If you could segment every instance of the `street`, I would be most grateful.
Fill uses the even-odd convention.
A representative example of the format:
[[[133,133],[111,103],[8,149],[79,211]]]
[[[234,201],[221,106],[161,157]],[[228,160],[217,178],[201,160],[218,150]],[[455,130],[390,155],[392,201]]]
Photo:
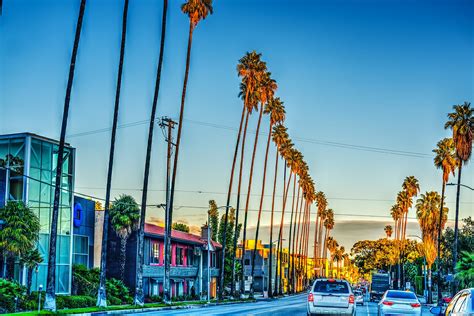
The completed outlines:
[[[246,303],[231,305],[219,306],[215,306],[200,308],[184,309],[147,312],[131,314],[128,315],[153,315],[157,314],[176,315],[259,315],[289,315],[293,316],[302,315],[306,315],[306,294],[302,294],[294,296],[287,297],[271,301],[259,301],[255,303]],[[377,315],[377,303],[367,303],[362,306],[357,306],[357,316],[373,316]],[[429,310],[424,306],[422,315],[430,315]]]

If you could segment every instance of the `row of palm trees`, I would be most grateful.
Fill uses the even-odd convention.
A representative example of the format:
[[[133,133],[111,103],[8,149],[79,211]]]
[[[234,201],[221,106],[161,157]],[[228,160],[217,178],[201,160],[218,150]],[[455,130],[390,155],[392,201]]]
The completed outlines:
[[[462,167],[469,161],[472,150],[472,140],[474,129],[474,112],[469,102],[453,106],[453,112],[448,114],[448,119],[445,125],[445,129],[452,129],[453,138],[445,138],[439,141],[434,151],[434,166],[442,171],[442,187],[441,194],[432,191],[421,195],[416,204],[417,216],[422,233],[422,249],[430,270],[433,263],[438,259],[438,268],[441,254],[440,242],[441,234],[447,220],[447,214],[448,210],[445,206],[445,189],[450,175],[456,176],[454,171],[458,170],[458,183],[456,199],[455,232],[455,240],[453,252],[453,268],[457,263],[458,233],[459,205]],[[403,184],[403,189],[397,196],[396,204],[391,208],[391,215],[394,220],[395,236],[397,243],[397,254],[399,258],[398,267],[398,273],[403,285],[403,274],[400,270],[400,260],[405,245],[407,218],[407,214],[413,203],[413,198],[419,193],[419,183],[413,176],[406,178]],[[438,275],[438,299],[441,299],[441,275]],[[385,230],[388,238],[392,233],[392,226],[386,226]],[[452,291],[456,293],[456,283]],[[431,289],[429,298],[431,302]]]
[[[284,125],[286,114],[283,101],[275,95],[278,85],[272,77],[260,53],[253,51],[245,54],[239,61],[237,68],[238,75],[241,79],[239,95],[243,101],[239,130],[236,142],[227,197],[227,204],[224,219],[224,234],[223,239],[230,238],[225,234],[228,223],[227,219],[229,212],[237,161],[240,151],[240,163],[238,173],[236,205],[236,218],[233,237],[234,245],[231,290],[233,295],[239,294],[234,292],[237,278],[235,274],[235,258],[239,236],[236,229],[239,225],[239,214],[241,210],[242,182],[245,158],[244,154],[250,115],[257,111],[258,118],[249,170],[249,176],[244,212],[242,247],[241,258],[245,258],[248,224],[248,214],[253,181],[255,160],[263,114],[267,114],[269,119],[262,180],[255,235],[255,240],[259,239],[262,209],[265,195],[269,151],[271,141],[275,146],[275,158],[270,222],[269,243],[273,245],[276,206],[275,200],[280,158],[284,161],[283,166],[283,197],[276,250],[277,258],[277,269],[273,283],[272,269],[269,270],[268,286],[270,296],[283,291],[282,277],[283,269],[282,265],[283,241],[288,240],[289,256],[288,268],[289,274],[289,281],[288,288],[290,292],[295,292],[298,283],[306,275],[311,219],[311,204],[316,201],[318,208],[315,224],[315,246],[314,255],[320,257],[326,255],[326,241],[329,235],[329,231],[334,227],[334,212],[327,208],[327,201],[323,192],[316,193],[314,182],[309,174],[309,168],[302,155],[294,146]],[[255,270],[256,244],[251,254],[250,295],[253,295],[253,278]],[[289,229],[285,234],[285,213],[289,204],[289,193],[292,189]],[[240,295],[244,292],[245,269],[242,269],[240,278]],[[224,274],[220,276],[219,297],[223,298],[224,286]],[[269,262],[273,262],[273,251],[269,252]],[[326,229],[323,240],[323,224]],[[225,254],[225,241],[222,247]],[[224,256],[221,263],[224,265]]]
[[[79,45],[83,19],[86,6],[86,0],[81,0],[68,78],[58,153],[53,210],[52,214],[47,276],[46,297],[44,308],[52,311],[56,311],[55,284],[56,254],[57,228],[61,179],[64,154],[64,147],[71,92],[73,84],[77,53]],[[165,44],[167,9],[167,0],[163,0],[163,8],[161,37],[154,93],[152,104],[146,154],[140,217],[140,223],[138,231],[137,278],[136,283],[135,304],[144,305],[143,282],[144,227],[146,214],[146,205],[148,190],[148,183],[155,122]],[[130,0],[124,0],[122,23],[122,32],[114,108],[113,125],[111,137],[108,172],[107,177],[101,262],[100,282],[97,305],[102,307],[106,306],[106,295],[105,291],[107,240],[109,221],[110,196],[115,148],[115,141],[119,110],[122,73],[125,51],[128,5]],[[172,175],[170,189],[169,199],[166,203],[166,214],[171,224],[175,186],[182,129],[187,84],[188,80],[193,33],[198,23],[213,12],[212,0],[187,0],[181,7],[182,12],[189,17],[188,44],[186,58],[186,64],[181,101],[178,130]],[[169,242],[165,248],[165,267],[169,268],[170,254]],[[170,236],[171,230],[168,226],[165,233]],[[169,280],[165,280],[165,285],[169,284]]]

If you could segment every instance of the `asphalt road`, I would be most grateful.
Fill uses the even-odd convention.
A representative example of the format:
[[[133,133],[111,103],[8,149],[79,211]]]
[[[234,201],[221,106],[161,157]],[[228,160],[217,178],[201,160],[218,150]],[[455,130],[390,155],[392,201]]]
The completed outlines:
[[[255,315],[265,315],[306,316],[306,294],[303,294],[270,301],[259,301],[255,303],[247,303],[215,306],[196,308],[173,310],[146,312],[131,315],[188,315],[194,316],[203,315],[244,315],[248,316]],[[377,316],[377,303],[365,303],[364,306],[357,306],[357,316]],[[431,315],[425,307],[423,310],[423,315]]]

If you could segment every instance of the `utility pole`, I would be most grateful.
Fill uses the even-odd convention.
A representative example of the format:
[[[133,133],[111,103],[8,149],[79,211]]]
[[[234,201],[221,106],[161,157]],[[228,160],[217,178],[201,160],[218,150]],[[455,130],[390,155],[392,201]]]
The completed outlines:
[[[164,245],[164,279],[163,286],[164,302],[167,304],[171,303],[170,278],[171,247],[170,246],[171,236],[171,232],[172,220],[170,216],[168,207],[165,207],[165,222]],[[169,202],[170,190],[170,173],[171,167],[172,147],[176,145],[173,142],[172,130],[177,123],[170,118],[163,116],[159,124],[163,131],[167,133],[165,136],[167,144],[167,161],[166,184],[166,206]]]
[[[211,263],[210,262],[211,258],[210,251],[211,247],[210,236],[211,232],[210,231],[210,211],[208,211],[208,215],[207,234],[207,302],[209,305],[210,301],[210,267]]]

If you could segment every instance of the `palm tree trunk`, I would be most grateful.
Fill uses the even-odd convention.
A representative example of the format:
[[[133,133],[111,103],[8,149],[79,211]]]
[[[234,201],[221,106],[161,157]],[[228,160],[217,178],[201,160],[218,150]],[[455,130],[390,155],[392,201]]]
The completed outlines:
[[[118,120],[119,102],[120,98],[123,64],[125,48],[126,32],[129,0],[125,0],[124,3],[123,13],[122,30],[121,44],[117,82],[114,109],[113,124],[112,129],[107,178],[106,189],[106,195],[104,213],[101,253],[101,257],[98,294],[96,305],[100,307],[107,307],[106,298],[106,261],[108,236],[109,214],[110,195],[111,189],[115,144],[116,132]]]
[[[319,245],[318,246],[318,255],[320,259],[319,261],[320,265],[320,271],[319,276],[321,276],[323,275],[324,267],[324,261],[322,261],[324,249],[324,241],[322,240],[323,234],[323,225],[324,221],[322,217],[320,217],[319,222],[318,241]]]
[[[294,213],[295,204],[296,186],[296,173],[295,171],[293,178],[294,179],[293,184],[293,191],[292,202],[290,220],[288,239],[288,250],[289,254],[288,271],[288,289],[289,293],[293,293],[292,282],[292,275],[291,271],[292,267],[292,260],[293,262],[292,256],[293,256],[291,252],[292,238],[293,219]]]
[[[315,224],[314,241],[315,244],[313,258],[314,256],[314,260],[313,264],[315,268],[316,267],[318,266],[318,260],[319,254],[318,256],[320,244],[318,237],[319,218],[320,217],[316,214]],[[319,276],[320,270],[316,270],[319,272],[315,273],[315,276]]]
[[[275,168],[274,175],[274,179],[272,199],[271,215],[270,224],[270,231],[269,242],[270,246],[269,261],[269,270],[268,275],[269,273],[268,282],[268,294],[271,299],[273,296],[272,278],[273,262],[273,235],[274,213],[275,196],[276,190],[276,184],[278,169],[278,150],[276,150]]]
[[[282,274],[282,264],[281,260],[283,245],[282,241],[283,233],[284,216],[288,193],[292,176],[291,170],[290,169],[290,174],[288,178],[288,182],[285,189],[284,190],[284,194],[282,211],[282,215],[280,224],[279,235],[279,241],[278,246],[280,250],[280,272],[279,279],[280,277],[279,288],[279,294],[282,295],[283,291],[282,286],[282,282],[281,277],[284,272],[284,270]],[[286,171],[286,165],[285,167],[285,173]]]
[[[328,271],[326,271],[326,263],[328,259],[327,258],[327,240],[329,236],[329,231],[326,227],[325,232],[325,234],[323,252],[324,268],[326,276],[328,273]]]
[[[170,198],[167,207],[167,211],[169,218],[169,223],[172,223],[174,196],[176,181],[178,163],[181,138],[183,123],[184,110],[187,85],[189,74],[190,63],[190,59],[192,43],[194,27],[195,27],[192,21],[190,19],[188,42],[187,48],[186,63],[185,73],[182,92],[180,111],[177,135],[173,168],[171,183]],[[167,259],[171,259],[169,253]],[[171,235],[167,237],[171,240]],[[171,230],[168,231],[171,233]]]
[[[30,295],[31,293],[32,280],[33,274],[33,268],[28,268],[27,271],[27,294]]]
[[[136,269],[136,291],[134,301],[135,305],[144,306],[143,279],[144,247],[144,233],[146,217],[146,207],[149,175],[153,135],[158,97],[161,79],[161,74],[164,51],[166,28],[167,6],[167,0],[165,0],[163,4],[162,28],[160,46],[160,50],[158,62],[154,94],[150,119],[146,155],[144,176],[142,196],[142,200],[140,218],[140,225],[138,233],[137,258]],[[176,149],[176,156],[178,152],[178,149]],[[181,127],[181,123],[180,121],[179,130]],[[189,46],[188,48],[188,55],[189,53]],[[187,65],[188,70],[189,65]]]
[[[261,195],[260,199],[258,217],[256,229],[255,238],[254,249],[252,254],[251,269],[251,274],[252,278],[250,291],[253,295],[253,281],[255,265],[255,260],[257,248],[257,243],[258,239],[261,216],[265,191],[266,174],[268,158],[269,148],[271,138],[272,124],[270,123],[269,131],[268,134],[264,164],[262,183]]]
[[[438,228],[437,249],[437,256],[436,260],[437,264],[436,263],[438,273],[437,282],[437,288],[438,302],[440,302],[442,298],[442,294],[441,287],[442,284],[441,279],[442,278],[440,261],[441,251],[440,247],[441,243],[442,226],[443,210],[445,194],[445,190],[446,184],[443,177],[441,200],[439,216]]]
[[[236,278],[235,271],[235,259],[236,255],[238,238],[239,238],[238,234],[239,220],[240,198],[242,178],[244,157],[245,149],[245,144],[247,131],[248,123],[250,113],[248,110],[245,119],[244,130],[242,140],[241,152],[240,163],[239,176],[238,183],[237,196],[236,207],[235,224],[234,243],[232,259],[232,274],[231,293],[233,297],[235,294],[235,276]],[[241,260],[243,267],[243,256]],[[239,288],[239,292],[242,290]]]
[[[226,241],[227,237],[228,215],[232,189],[235,167],[238,154],[238,151],[240,143],[240,137],[241,137],[246,108],[244,103],[242,111],[240,123],[236,143],[232,165],[231,169],[231,173],[227,197],[226,208],[224,220],[222,242],[222,249],[221,264],[220,275],[219,296],[220,301],[223,299],[224,283],[225,271],[224,266],[225,268]]]
[[[277,241],[277,252],[276,256],[277,256],[276,262],[277,264],[275,278],[275,295],[277,295],[277,290],[278,292],[280,287],[279,280],[281,283],[281,277],[280,279],[281,273],[281,251],[280,253],[281,237],[279,233]],[[284,168],[283,177],[283,201],[285,196],[286,182],[286,170],[287,172],[285,160],[284,162],[283,160],[283,170]],[[277,151],[277,156],[278,154],[278,149]],[[285,214],[282,214],[282,218],[283,216]]]
[[[245,211],[244,215],[243,232],[243,237],[242,258],[245,259],[246,245],[247,223],[248,213],[251,191],[253,176],[253,171],[256,153],[259,135],[259,131],[261,123],[263,112],[263,103],[261,106],[258,120],[254,143],[254,145],[251,162],[249,180],[247,193]],[[242,273],[242,282],[244,282],[245,274],[245,270],[243,266]],[[245,289],[244,290],[245,293]]]
[[[296,252],[296,258],[299,258],[300,253],[299,248],[300,243],[301,241],[300,234],[301,216],[303,205],[304,197],[302,193],[300,204],[299,202],[299,205],[298,218],[297,223],[298,221],[297,230],[296,228],[294,229],[293,240],[292,251],[295,255]],[[295,262],[293,265],[292,274],[293,282],[295,282],[296,280]],[[296,263],[297,267],[300,263],[299,259]],[[295,220],[295,224],[296,226],[296,222]],[[298,209],[298,204],[297,207]]]
[[[458,226],[459,218],[460,194],[461,180],[462,166],[462,160],[459,166],[458,177],[457,191],[456,196],[456,210],[455,217],[454,238],[453,259],[453,268],[452,266],[453,271],[453,275],[457,264],[458,248],[458,240],[459,230]],[[457,279],[455,278],[453,282],[453,295],[458,292],[457,291]]]
[[[123,283],[124,280],[124,276],[126,260],[126,250],[127,238],[122,238],[124,237],[120,238],[120,279]]]
[[[428,298],[427,303],[430,304],[432,303],[432,286],[431,277],[432,279],[431,267],[429,267],[428,270]]]
[[[81,0],[80,8],[76,28],[73,50],[69,69],[69,73],[66,92],[62,121],[60,139],[58,149],[57,163],[55,179],[54,198],[52,215],[51,220],[51,225],[49,247],[46,293],[44,307],[45,310],[56,311],[56,291],[55,287],[56,279],[56,255],[57,231],[59,212],[59,207],[62,178],[62,172],[64,157],[65,140],[69,110],[70,99],[74,77],[75,67],[77,54],[81,32],[84,13],[85,12],[86,0]]]

